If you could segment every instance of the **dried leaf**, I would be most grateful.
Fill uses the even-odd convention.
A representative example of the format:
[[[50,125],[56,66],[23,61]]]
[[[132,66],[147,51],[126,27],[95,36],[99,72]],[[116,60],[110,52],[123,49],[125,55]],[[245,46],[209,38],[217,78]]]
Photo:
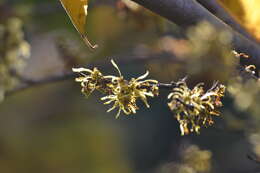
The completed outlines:
[[[84,41],[89,47],[93,49],[97,48],[97,45],[92,45],[88,39],[85,32],[85,28],[87,12],[88,4],[88,0],[60,0],[61,3],[63,7],[67,13],[70,18],[70,19],[74,26],[81,36]]]

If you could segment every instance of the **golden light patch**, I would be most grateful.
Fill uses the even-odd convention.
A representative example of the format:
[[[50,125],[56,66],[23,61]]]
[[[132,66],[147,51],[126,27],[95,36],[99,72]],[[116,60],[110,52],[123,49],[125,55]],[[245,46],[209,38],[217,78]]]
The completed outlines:
[[[260,23],[260,1],[258,0],[240,0],[241,3],[243,8],[244,8],[245,13],[244,20],[246,28],[250,31],[255,35],[257,39],[260,39],[260,27],[259,29]]]
[[[232,14],[233,17],[238,20],[240,24],[244,26],[247,30],[259,40],[260,40],[260,26],[259,28],[260,22],[260,1],[258,0],[240,0],[236,1],[232,0],[218,0],[228,11],[228,12]]]

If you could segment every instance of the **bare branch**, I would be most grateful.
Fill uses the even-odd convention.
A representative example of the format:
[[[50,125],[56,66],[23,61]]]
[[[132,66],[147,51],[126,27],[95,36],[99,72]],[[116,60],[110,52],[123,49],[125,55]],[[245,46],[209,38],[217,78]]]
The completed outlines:
[[[33,79],[29,79],[23,78],[23,84],[17,87],[12,90],[5,93],[5,96],[9,96],[18,92],[35,86],[44,85],[51,83],[62,81],[66,80],[71,79],[76,76],[74,75],[76,74],[70,73],[63,74],[59,75],[56,75],[44,78],[45,79],[36,79],[38,80]]]
[[[233,34],[232,45],[234,49],[240,52],[243,52],[251,56],[248,63],[255,64],[260,69],[260,47],[256,44],[239,33],[235,31],[229,26],[223,22],[198,3],[197,1],[193,0],[131,0],[143,6],[175,23],[181,27],[185,29],[201,21],[201,20],[205,20],[209,22],[217,28],[224,29],[229,31]]]
[[[215,0],[197,0],[198,2],[213,14],[224,22],[230,26],[235,30],[249,39],[253,41],[257,42],[255,38],[247,32],[245,28],[244,27],[240,25],[240,23],[233,18],[225,9],[220,3]]]
[[[259,158],[256,158],[258,157],[254,154],[250,155],[251,154],[247,154],[247,158],[252,161],[258,164],[260,164],[260,162]]]
[[[42,79],[29,79],[22,76],[18,76],[18,78],[22,83],[21,85],[17,87],[10,91],[6,92],[5,96],[9,96],[23,90],[33,87],[41,85],[46,85],[46,84],[58,82],[72,79],[76,77],[76,75],[72,72],[68,72],[70,73],[65,73],[63,74],[50,76]],[[126,64],[140,64],[157,60],[164,61],[162,60],[168,61],[166,62],[172,61],[176,63],[183,63],[173,55],[168,53],[163,53],[161,54],[155,55],[151,55],[135,57],[130,56],[122,58],[117,60],[121,65]],[[101,62],[96,62],[86,65],[86,67],[93,67],[97,66],[102,67],[110,66],[110,64],[109,63]]]

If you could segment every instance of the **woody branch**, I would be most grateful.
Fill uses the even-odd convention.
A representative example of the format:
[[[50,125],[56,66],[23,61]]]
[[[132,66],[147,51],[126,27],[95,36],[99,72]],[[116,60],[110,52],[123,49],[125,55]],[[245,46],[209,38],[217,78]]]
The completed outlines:
[[[202,20],[206,20],[207,21],[217,28],[223,29],[227,30],[231,32],[233,36],[232,41],[232,45],[235,50],[239,52],[243,52],[253,57],[247,62],[253,64],[259,69],[260,67],[260,49],[259,45],[242,35],[242,31],[240,30],[235,31],[231,26],[235,26],[233,24],[230,26],[223,22],[222,20],[215,16],[195,0],[131,0],[141,5],[159,15],[169,20],[170,21],[175,23],[184,29],[188,28],[188,27],[192,26]]]

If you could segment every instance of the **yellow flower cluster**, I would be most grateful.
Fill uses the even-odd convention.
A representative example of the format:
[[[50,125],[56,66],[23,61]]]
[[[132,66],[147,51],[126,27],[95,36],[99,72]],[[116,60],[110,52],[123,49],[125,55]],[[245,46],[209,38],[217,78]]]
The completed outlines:
[[[168,104],[169,108],[174,112],[177,119],[180,124],[181,135],[185,135],[191,133],[189,132],[194,132],[199,133],[201,126],[205,126],[206,127],[211,125],[214,123],[212,117],[213,116],[217,116],[221,113],[216,109],[222,106],[221,98],[224,96],[225,86],[220,84],[216,82],[212,87],[212,88],[205,92],[203,87],[203,83],[197,84],[192,90],[188,88],[184,78],[176,83],[176,87],[173,88],[172,92],[167,96],[170,101]]]
[[[106,93],[106,92],[110,93],[111,92],[110,89],[112,85],[111,84],[108,77],[103,75],[97,68],[95,68],[92,70],[84,68],[72,68],[73,72],[79,73],[81,76],[76,78],[75,81],[81,83],[82,90],[81,90],[84,95],[88,96],[96,89],[102,92]]]
[[[167,98],[171,100],[168,104],[170,109],[175,115],[176,118],[180,124],[181,135],[185,135],[191,132],[199,133],[201,127],[208,127],[214,123],[213,116],[219,116],[220,113],[217,109],[222,106],[221,98],[224,96],[225,90],[225,86],[216,82],[214,84],[209,90],[205,91],[203,82],[198,84],[192,89],[188,88],[186,82],[186,78],[170,84],[164,84],[152,79],[144,79],[149,75],[148,71],[142,76],[128,80],[124,79],[116,63],[112,59],[111,62],[120,75],[115,76],[113,75],[103,75],[96,67],[92,70],[84,68],[72,68],[73,72],[78,73],[80,76],[76,78],[76,82],[80,82],[82,87],[82,92],[88,97],[95,89],[106,95],[100,99],[106,104],[112,104],[112,106],[107,112],[118,109],[116,116],[117,119],[122,111],[127,115],[131,114],[135,114],[138,109],[137,100],[140,100],[149,108],[147,97],[159,96],[159,88],[171,89],[171,91]]]
[[[112,59],[111,62],[118,72],[120,76],[111,76],[113,75],[104,76],[96,67],[92,70],[84,68],[73,68],[72,70],[77,73],[78,73],[82,76],[76,78],[76,82],[80,82],[82,87],[82,91],[85,95],[89,96],[95,89],[107,95],[101,98],[101,100],[106,102],[103,104],[109,104],[113,103],[113,106],[107,111],[109,112],[118,107],[118,112],[115,118],[118,118],[122,110],[126,115],[132,114],[130,113],[135,113],[138,108],[136,101],[139,99],[141,99],[149,109],[149,105],[147,101],[147,96],[152,97],[158,95],[158,90],[159,90],[157,85],[158,81],[150,79],[143,80],[148,76],[149,72],[148,71],[143,75],[137,78],[133,78],[129,81],[124,79],[118,67]]]

